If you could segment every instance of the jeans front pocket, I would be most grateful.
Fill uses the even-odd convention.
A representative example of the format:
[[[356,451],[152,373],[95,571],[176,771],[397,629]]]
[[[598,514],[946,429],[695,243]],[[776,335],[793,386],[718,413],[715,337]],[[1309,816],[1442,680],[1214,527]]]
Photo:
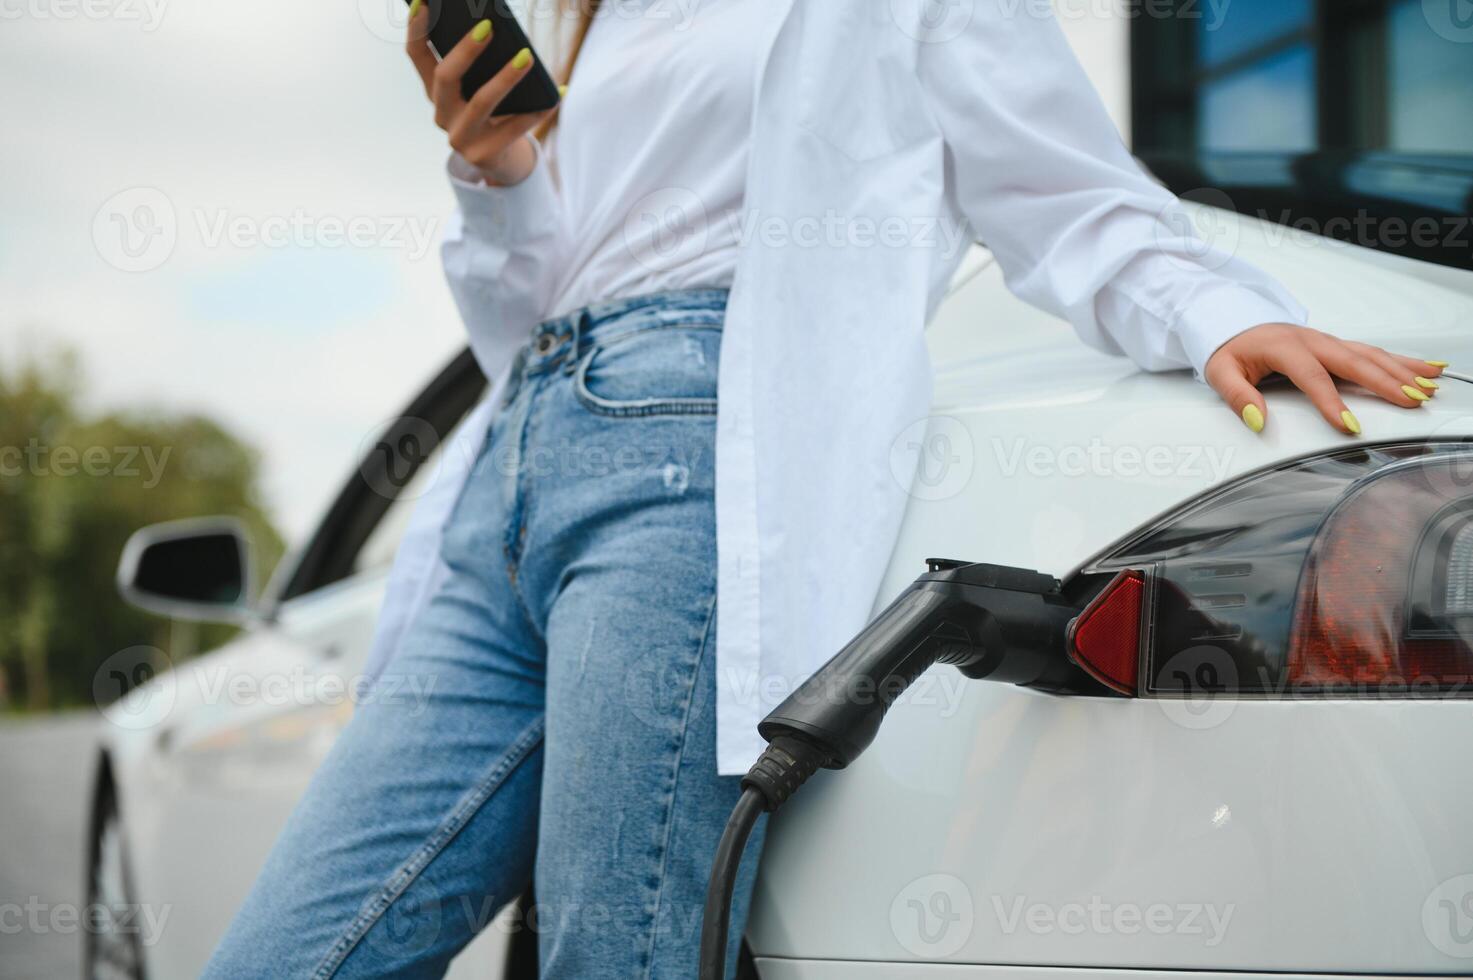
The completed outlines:
[[[721,330],[710,324],[670,324],[642,328],[595,343],[575,369],[574,389],[579,402],[593,413],[614,417],[641,417],[663,415],[714,415],[717,410],[717,386]]]

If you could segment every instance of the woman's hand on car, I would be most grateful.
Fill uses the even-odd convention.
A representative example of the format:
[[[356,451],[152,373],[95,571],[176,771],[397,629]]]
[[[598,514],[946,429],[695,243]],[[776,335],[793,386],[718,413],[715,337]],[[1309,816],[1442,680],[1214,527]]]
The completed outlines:
[[[532,67],[533,57],[529,49],[523,49],[467,100],[462,96],[461,79],[490,41],[492,22],[483,19],[438,62],[427,40],[429,21],[427,5],[421,0],[414,0],[409,15],[407,50],[434,108],[434,123],[448,134],[450,146],[479,171],[486,182],[494,186],[511,186],[526,178],[535,166],[537,153],[528,136],[552,111],[492,117],[492,112]]]
[[[1268,374],[1281,373],[1307,395],[1329,424],[1343,432],[1360,435],[1360,424],[1340,398],[1334,378],[1352,382],[1389,402],[1404,408],[1415,408],[1425,403],[1439,387],[1432,379],[1440,375],[1447,362],[1422,360],[1395,354],[1367,344],[1345,341],[1320,331],[1284,323],[1258,325],[1231,338],[1214,353],[1205,367],[1205,379],[1253,432],[1263,431],[1267,416],[1265,401],[1255,385]]]

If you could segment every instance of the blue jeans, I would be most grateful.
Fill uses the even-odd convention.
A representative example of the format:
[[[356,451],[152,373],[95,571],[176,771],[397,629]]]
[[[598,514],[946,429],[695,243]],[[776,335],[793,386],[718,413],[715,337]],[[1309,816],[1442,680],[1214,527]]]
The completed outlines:
[[[738,778],[716,776],[714,451],[717,369],[726,292],[702,289],[607,303],[541,325],[517,362],[506,399],[446,529],[442,553],[452,575],[409,629],[382,683],[414,676],[431,689],[427,698],[365,699],[312,783],[205,973],[206,977],[435,977],[496,911],[535,884],[535,926],[543,978],[680,978],[694,977],[705,884],[715,846],[739,791]],[[731,935],[731,968],[750,900],[761,827],[739,878]]]

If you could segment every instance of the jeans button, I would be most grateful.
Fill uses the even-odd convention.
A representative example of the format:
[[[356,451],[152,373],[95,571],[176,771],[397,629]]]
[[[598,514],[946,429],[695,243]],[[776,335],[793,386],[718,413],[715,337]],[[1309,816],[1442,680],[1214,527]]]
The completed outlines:
[[[534,348],[536,353],[540,356],[545,356],[550,353],[557,343],[557,339],[552,333],[543,333],[538,336],[535,342]]]

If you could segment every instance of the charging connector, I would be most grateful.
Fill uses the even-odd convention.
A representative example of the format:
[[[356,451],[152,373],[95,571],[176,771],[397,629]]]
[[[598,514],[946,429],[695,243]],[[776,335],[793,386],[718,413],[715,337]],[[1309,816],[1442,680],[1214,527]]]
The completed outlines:
[[[1057,579],[1036,572],[1002,566],[931,559],[925,572],[859,634],[758,725],[769,746],[742,781],[743,792],[718,846],[708,887],[700,951],[700,980],[723,980],[730,910],[736,870],[750,833],[761,813],[781,807],[819,768],[843,769],[861,754],[875,738],[887,710],[921,673],[936,663],[951,663],[969,677],[1004,681],[1059,693],[1110,693],[1066,655],[1067,626],[1081,606],[1075,597],[1065,595]]]

